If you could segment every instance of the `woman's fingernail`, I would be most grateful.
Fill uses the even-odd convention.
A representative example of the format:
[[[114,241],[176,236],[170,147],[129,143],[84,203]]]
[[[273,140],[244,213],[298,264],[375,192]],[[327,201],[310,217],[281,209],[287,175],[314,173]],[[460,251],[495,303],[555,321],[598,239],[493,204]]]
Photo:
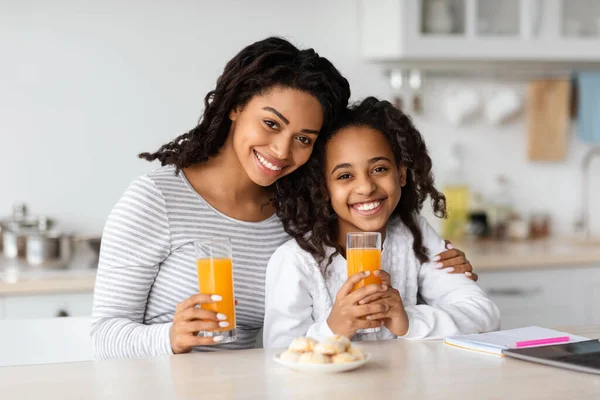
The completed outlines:
[[[371,320],[372,319],[372,315],[371,317],[370,315],[366,317],[367,320]]]
[[[224,337],[222,336],[215,336],[217,337],[213,337],[213,342],[218,342],[216,343],[223,341]]]
[[[222,321],[227,319],[227,316],[221,313],[218,313],[217,315],[217,319],[222,320]]]
[[[370,271],[364,271],[363,274],[363,276],[368,276],[370,273]]]
[[[464,273],[466,274],[465,275],[468,277],[472,276],[472,273],[468,271]]]
[[[388,289],[387,285],[383,284],[385,285],[382,285],[382,290],[385,291]]]
[[[219,326],[224,328],[229,326],[230,325],[229,322],[225,321],[221,322],[219,322]]]
[[[222,299],[223,298],[219,295],[211,295],[211,300],[217,302],[217,301],[221,301]]]
[[[360,300],[359,303],[361,305],[365,304],[366,302],[366,300],[362,299],[364,300]]]
[[[441,263],[437,263],[433,266],[435,266],[435,268],[439,269],[443,267],[444,265],[444,264],[440,262]]]
[[[450,273],[455,271],[455,268],[454,267],[450,267],[446,269],[446,272]]]
[[[454,249],[454,246],[450,243],[448,243],[446,247],[448,249]]]
[[[442,258],[438,255],[434,257],[433,256],[432,261],[433,261],[435,262],[440,260]]]

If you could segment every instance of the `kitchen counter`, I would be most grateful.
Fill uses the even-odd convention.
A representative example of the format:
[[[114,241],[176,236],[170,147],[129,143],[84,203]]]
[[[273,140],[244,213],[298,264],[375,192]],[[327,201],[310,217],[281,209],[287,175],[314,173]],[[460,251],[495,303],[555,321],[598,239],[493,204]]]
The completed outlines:
[[[453,348],[438,341],[391,341],[364,342],[360,345],[373,355],[371,361],[358,370],[340,374],[320,375],[295,372],[272,362],[274,351],[262,349],[191,354],[137,359],[94,361],[21,367],[0,367],[0,384],[4,397],[14,399],[44,398],[49,400],[71,398],[182,399],[318,399],[343,398],[347,400],[375,398],[395,398],[461,400],[468,399],[560,399],[576,398],[582,400],[600,398],[600,376],[572,371],[501,357]],[[562,328],[569,333],[600,339],[600,326]]]
[[[579,244],[566,240],[551,239],[547,240],[516,242],[505,241],[501,242],[488,241],[455,243],[455,245],[465,252],[477,272],[500,270],[504,271],[511,270],[561,268],[579,266],[600,266],[600,243],[596,246],[592,244]],[[76,252],[70,263],[64,269],[49,269],[28,266],[26,263],[0,258],[0,295],[12,295],[46,293],[83,292],[93,290],[96,272],[94,255],[90,251],[81,250]]]
[[[57,293],[89,292],[93,291],[97,269],[97,256],[92,252],[78,247],[69,263],[42,266],[31,266],[21,260],[4,258],[0,256],[0,296],[9,295],[50,294]]]
[[[554,239],[517,242],[504,241],[500,242],[490,241],[455,243],[455,246],[464,251],[476,272],[490,270],[531,269],[560,268],[576,266],[600,266],[600,243],[579,243],[575,241]]]

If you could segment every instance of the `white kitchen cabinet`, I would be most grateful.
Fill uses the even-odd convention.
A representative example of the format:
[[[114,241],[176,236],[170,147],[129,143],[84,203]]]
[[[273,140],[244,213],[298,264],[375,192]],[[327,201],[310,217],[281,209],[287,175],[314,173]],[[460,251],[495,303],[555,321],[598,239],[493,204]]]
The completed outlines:
[[[382,61],[476,61],[481,60],[567,62],[600,61],[600,2],[579,0],[360,0],[359,5],[360,30],[362,54],[367,60]]]
[[[49,318],[63,316],[70,316],[75,317],[91,315],[93,297],[93,293],[63,293],[59,294],[15,296],[4,297],[0,302],[4,301],[4,313],[3,318],[10,319],[39,318]]]
[[[549,327],[600,323],[600,308],[594,305],[600,303],[600,295],[596,293],[600,283],[600,266],[586,266],[578,267],[566,266],[563,268],[499,271],[485,271],[480,274],[479,286],[486,292],[499,308],[501,313],[502,328],[506,329],[524,326],[537,325]]]

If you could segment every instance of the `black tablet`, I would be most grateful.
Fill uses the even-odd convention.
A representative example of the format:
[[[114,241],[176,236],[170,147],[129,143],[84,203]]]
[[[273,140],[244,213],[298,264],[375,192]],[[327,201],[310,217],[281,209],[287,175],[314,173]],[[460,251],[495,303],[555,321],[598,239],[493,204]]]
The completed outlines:
[[[600,340],[587,340],[582,342],[517,349],[511,349],[503,350],[504,356],[569,369],[591,373],[600,374]]]

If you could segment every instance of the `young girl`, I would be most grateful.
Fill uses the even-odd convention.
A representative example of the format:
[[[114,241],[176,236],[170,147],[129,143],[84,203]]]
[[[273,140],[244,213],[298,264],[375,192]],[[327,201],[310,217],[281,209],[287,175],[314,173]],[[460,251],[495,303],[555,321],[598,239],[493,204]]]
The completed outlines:
[[[444,242],[419,214],[425,199],[431,196],[436,216],[446,216],[445,198],[434,186],[431,163],[424,141],[407,116],[387,102],[370,97],[344,114],[338,121],[326,143],[317,146],[314,158],[306,164],[308,170],[294,182],[279,187],[276,198],[280,217],[286,229],[294,238],[275,251],[267,267],[264,347],[286,347],[298,336],[308,336],[319,339],[338,333],[360,341],[368,335],[371,339],[404,338],[440,338],[447,335],[490,331],[499,328],[499,311],[476,284],[463,275],[453,275],[437,268],[430,258],[444,249]],[[381,232],[383,240],[382,263],[382,285],[369,285],[352,292],[353,286],[367,275],[359,273],[348,278],[345,256],[346,233],[364,231]],[[382,327],[377,333],[356,334],[357,329]],[[426,304],[417,304],[419,295]]]

